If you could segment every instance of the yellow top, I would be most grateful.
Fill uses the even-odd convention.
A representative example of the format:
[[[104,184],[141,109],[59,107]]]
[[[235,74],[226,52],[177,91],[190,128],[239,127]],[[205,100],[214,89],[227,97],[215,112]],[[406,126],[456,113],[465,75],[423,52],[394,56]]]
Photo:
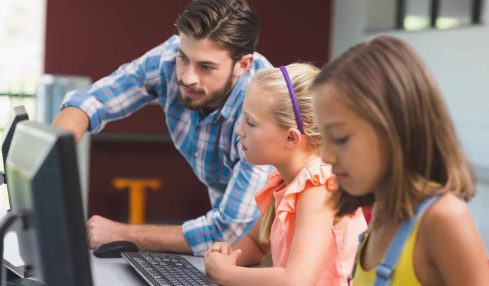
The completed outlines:
[[[396,266],[394,270],[390,285],[394,286],[399,285],[422,286],[415,274],[413,258],[415,244],[420,224],[421,218],[419,218],[413,230],[405,244]],[[360,248],[358,257],[357,257],[355,274],[352,286],[370,286],[374,284],[375,278],[375,267],[368,271],[364,270],[361,265],[360,260],[368,238],[368,232]]]

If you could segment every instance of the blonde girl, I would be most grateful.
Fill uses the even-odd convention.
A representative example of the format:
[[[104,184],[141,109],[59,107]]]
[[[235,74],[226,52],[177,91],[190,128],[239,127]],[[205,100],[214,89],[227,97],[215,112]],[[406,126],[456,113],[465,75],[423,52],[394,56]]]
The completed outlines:
[[[232,246],[223,242],[214,244],[212,250],[206,254],[205,258],[207,274],[217,282],[224,285],[346,285],[348,276],[353,265],[355,252],[358,245],[358,235],[367,228],[361,210],[355,210],[341,217],[335,217],[334,209],[338,198],[337,185],[331,171],[331,166],[323,163],[318,155],[321,140],[313,113],[312,98],[309,87],[319,70],[309,64],[292,64],[287,66],[260,71],[252,79],[243,103],[243,118],[237,130],[246,160],[253,164],[266,164],[275,166],[277,171],[269,176],[269,182],[263,190],[256,194],[256,201],[263,215],[261,219],[248,234]],[[270,252],[272,257],[274,267],[262,268],[252,268],[242,267],[259,263]]]
[[[331,165],[340,185],[343,200],[353,196],[358,199],[358,204],[375,201],[374,214],[368,231],[360,247],[352,285],[445,285],[489,285],[489,275],[483,244],[465,201],[473,196],[474,184],[471,169],[468,164],[456,135],[446,107],[434,80],[421,60],[407,43],[394,37],[381,36],[357,45],[323,68],[313,85],[316,113],[323,138],[322,159]],[[337,205],[340,213],[355,205],[344,205],[340,199]]]

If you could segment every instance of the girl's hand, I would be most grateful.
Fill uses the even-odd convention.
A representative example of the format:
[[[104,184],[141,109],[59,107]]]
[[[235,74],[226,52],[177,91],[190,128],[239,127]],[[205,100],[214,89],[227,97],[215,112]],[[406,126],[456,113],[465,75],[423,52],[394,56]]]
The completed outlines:
[[[237,260],[241,253],[241,249],[239,249],[232,251],[231,248],[225,247],[224,246],[223,251],[230,250],[229,254],[225,254],[221,252],[211,250],[207,252],[204,258],[205,260],[205,269],[208,276],[212,279],[219,283],[223,282],[224,276],[228,273],[228,269],[236,265]]]
[[[225,255],[229,255],[231,254],[233,250],[231,245],[229,243],[225,242],[215,242],[212,247],[209,251],[210,252],[217,252],[221,253]]]

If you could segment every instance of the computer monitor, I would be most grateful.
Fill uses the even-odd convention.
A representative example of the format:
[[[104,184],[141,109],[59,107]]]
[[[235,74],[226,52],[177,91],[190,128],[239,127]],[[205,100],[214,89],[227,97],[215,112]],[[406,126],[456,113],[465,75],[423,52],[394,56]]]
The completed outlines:
[[[7,180],[6,175],[1,173],[4,169],[6,160],[11,144],[11,143],[17,124],[22,121],[30,119],[24,106],[17,106],[13,108],[8,117],[2,134],[0,143],[2,156],[1,166],[3,166],[0,170],[0,214],[4,214],[6,211],[10,211],[10,202],[8,192]],[[20,277],[25,277],[30,275],[30,274],[24,264],[19,260],[18,253],[14,249],[17,244],[13,245],[12,243],[11,248],[7,249],[7,251],[3,253],[4,257],[3,263],[8,269]],[[13,230],[20,227],[20,223],[16,222],[10,229]],[[11,233],[6,240],[12,242],[12,240],[17,239]]]
[[[9,194],[13,210],[22,216],[24,228],[17,233],[19,241],[20,254],[25,263],[31,266],[34,277],[38,278],[47,285],[54,285],[79,286],[92,285],[92,280],[87,239],[83,214],[75,144],[73,136],[69,133],[39,122],[25,121],[18,124],[12,142],[6,162],[6,166],[9,188]]]
[[[6,159],[8,154],[12,139],[17,123],[21,122],[21,121],[29,119],[28,115],[24,106],[17,106],[13,108],[13,111],[8,118],[4,129],[2,134],[1,141],[1,146],[3,166],[5,166]],[[0,185],[6,182],[6,177],[4,173],[0,178]],[[10,207],[8,205],[7,209]]]

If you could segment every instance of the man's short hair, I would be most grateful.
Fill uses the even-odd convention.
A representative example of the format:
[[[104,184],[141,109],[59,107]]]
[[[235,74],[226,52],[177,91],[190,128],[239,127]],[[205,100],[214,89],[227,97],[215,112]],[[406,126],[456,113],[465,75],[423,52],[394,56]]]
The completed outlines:
[[[260,22],[255,10],[246,0],[193,0],[178,18],[175,25],[179,33],[198,39],[208,38],[214,41],[231,52],[231,56],[236,62],[244,55],[253,53],[258,42],[260,30]]]

